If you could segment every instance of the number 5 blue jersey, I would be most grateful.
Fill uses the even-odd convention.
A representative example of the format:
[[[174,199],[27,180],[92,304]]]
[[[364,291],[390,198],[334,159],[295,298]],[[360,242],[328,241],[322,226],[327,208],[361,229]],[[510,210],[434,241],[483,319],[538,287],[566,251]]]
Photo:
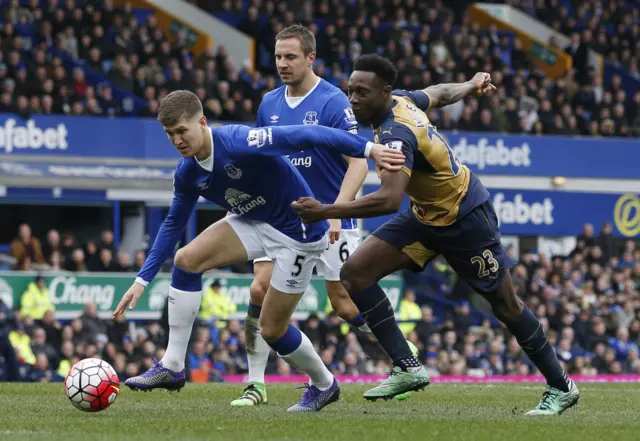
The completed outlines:
[[[357,134],[357,123],[347,98],[341,90],[321,78],[316,86],[303,98],[286,98],[287,88],[283,86],[270,92],[264,96],[259,108],[257,118],[257,126],[292,125],[318,125],[342,129]],[[290,160],[298,169],[309,185],[316,199],[325,204],[333,204],[338,196],[348,165],[342,154],[334,150],[317,148],[300,152],[289,154]],[[342,229],[357,229],[356,219],[342,219]]]
[[[340,130],[320,126],[296,127],[291,126],[256,128],[240,125],[229,125],[211,130],[213,169],[208,171],[194,158],[183,158],[179,161],[174,176],[174,198],[168,215],[161,227],[150,253],[138,275],[142,280],[149,281],[153,279],[164,261],[171,256],[200,197],[219,205],[228,211],[250,219],[267,223],[284,234],[301,243],[317,242],[323,238],[329,226],[327,221],[305,225],[289,204],[300,198],[313,195],[310,188],[298,171],[284,155],[316,147],[330,149],[352,157],[365,157],[368,143],[366,139]]]
[[[489,198],[489,193],[477,177],[464,165],[460,162],[447,142],[430,122],[425,113],[430,107],[430,99],[424,91],[412,91],[394,90],[392,110],[385,121],[374,130],[374,141],[403,152],[406,159],[403,169],[410,177],[406,192],[410,199],[413,213],[422,223],[432,226],[447,226],[454,223]]]

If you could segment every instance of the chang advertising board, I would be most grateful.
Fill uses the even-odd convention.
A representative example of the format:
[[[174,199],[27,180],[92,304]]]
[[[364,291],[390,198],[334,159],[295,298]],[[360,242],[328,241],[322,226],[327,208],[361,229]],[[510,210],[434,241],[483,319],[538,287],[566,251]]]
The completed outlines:
[[[584,223],[592,223],[597,232],[606,221],[614,225],[613,235],[624,238],[640,238],[640,197],[635,194],[584,193],[578,192],[497,189],[489,189],[492,202],[499,220],[501,233],[505,235],[556,236],[575,236],[581,234]],[[363,220],[366,231],[373,231],[394,216],[393,215]],[[374,191],[379,187],[374,185],[365,185],[365,195]],[[408,200],[404,200],[402,210],[409,208]]]
[[[60,319],[77,318],[84,310],[87,303],[94,303],[100,317],[108,318],[134,279],[135,274],[93,273],[88,274],[56,273],[42,273],[47,284],[49,298],[55,308],[56,317]],[[171,282],[171,275],[160,274],[148,285],[143,296],[138,303],[135,310],[126,312],[130,319],[154,319],[159,317],[164,307]],[[236,318],[243,318],[246,314],[250,299],[251,276],[233,275],[226,273],[215,276],[207,273],[203,279],[203,289],[207,290],[216,279],[221,283],[221,290],[237,307]],[[0,272],[0,300],[10,307],[20,309],[21,297],[37,274],[25,272]],[[315,277],[296,308],[296,316],[305,316],[310,313],[325,313],[330,311],[330,307],[324,281]],[[380,285],[389,297],[395,310],[398,311],[401,294],[402,282],[400,278],[391,276],[382,280]]]

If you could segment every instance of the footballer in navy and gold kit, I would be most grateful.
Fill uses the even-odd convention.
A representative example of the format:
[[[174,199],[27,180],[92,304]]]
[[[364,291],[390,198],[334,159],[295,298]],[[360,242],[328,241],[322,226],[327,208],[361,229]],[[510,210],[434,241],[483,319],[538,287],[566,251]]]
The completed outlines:
[[[385,58],[372,54],[360,57],[354,64],[354,70],[349,81],[349,99],[358,124],[373,126],[375,141],[402,152],[406,161],[401,171],[381,173],[381,189],[352,202],[324,205],[310,198],[303,198],[291,205],[305,222],[337,218],[355,218],[374,217],[396,212],[400,208],[404,194],[409,196],[411,207],[393,218],[378,229],[350,256],[342,267],[341,280],[372,331],[394,363],[392,375],[379,385],[363,394],[366,399],[389,398],[427,386],[430,380],[420,362],[413,356],[395,321],[391,303],[377,283],[380,279],[400,269],[422,270],[436,255],[441,254],[465,281],[488,300],[496,317],[503,322],[539,371],[545,376],[548,386],[538,406],[526,415],[558,415],[576,404],[579,398],[578,387],[566,375],[539,321],[517,296],[512,283],[509,268],[515,264],[502,247],[497,216],[489,198],[489,193],[476,176],[458,160],[447,142],[428,119],[426,113],[430,108],[447,106],[471,94],[485,95],[495,91],[489,73],[478,73],[468,82],[456,84],[443,84],[416,91],[392,90],[398,74],[395,66]]]
[[[501,245],[497,218],[489,200],[489,193],[476,176],[464,165],[460,163],[444,138],[440,135],[424,113],[430,106],[430,97],[423,91],[404,91],[394,90],[392,94],[394,103],[385,120],[374,131],[375,141],[400,150],[405,154],[406,161],[403,170],[409,177],[408,184],[405,190],[411,201],[411,207],[375,231],[374,235],[402,251],[414,262],[414,269],[422,270],[437,254],[442,254],[453,268],[478,292],[491,293],[501,282],[505,270],[516,263],[510,258]]]

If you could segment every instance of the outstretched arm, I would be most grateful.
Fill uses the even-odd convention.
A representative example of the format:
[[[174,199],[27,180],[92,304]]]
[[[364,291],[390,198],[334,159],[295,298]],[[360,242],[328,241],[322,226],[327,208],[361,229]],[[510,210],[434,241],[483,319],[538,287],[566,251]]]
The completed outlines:
[[[470,82],[466,82],[462,83],[446,83],[428,87],[423,92],[428,95],[431,101],[430,107],[434,108],[447,106],[456,102],[475,92],[477,90],[475,85]]]
[[[428,87],[425,89],[407,92],[408,91],[398,91],[393,94],[404,95],[410,98],[420,109],[425,111],[432,108],[444,107],[459,101],[467,96],[472,94],[481,96],[486,95],[497,89],[491,82],[491,77],[489,73],[479,72],[469,81],[462,83],[444,83]]]
[[[378,167],[391,171],[399,171],[404,161],[404,156],[401,152],[370,142],[366,138],[337,129],[317,125],[252,128],[240,125],[231,125],[216,129],[223,135],[226,130],[226,138],[232,146],[228,149],[230,156],[248,156],[252,155],[273,156],[280,156],[313,148],[328,148],[333,149],[346,156],[363,158],[368,157],[372,159]]]
[[[235,125],[216,129],[222,131],[228,128],[231,132],[232,137],[235,141],[229,153],[235,156],[260,155],[265,156],[280,156],[313,148],[326,148],[335,150],[347,156],[364,158],[368,157],[373,143],[369,142],[365,138],[337,129],[316,125],[282,126],[275,126],[251,128],[247,126]]]

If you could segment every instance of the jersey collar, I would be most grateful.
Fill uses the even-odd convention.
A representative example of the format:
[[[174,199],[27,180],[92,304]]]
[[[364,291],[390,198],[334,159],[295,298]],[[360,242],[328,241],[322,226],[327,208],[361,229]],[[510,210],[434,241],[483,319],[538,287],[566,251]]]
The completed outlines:
[[[200,161],[196,158],[195,158],[198,165],[205,170],[211,172],[213,171],[214,161],[214,139],[213,132],[211,127],[209,127],[210,134],[211,138],[211,156],[203,161]],[[208,169],[210,166],[211,170]]]
[[[314,86],[302,97],[292,97],[294,98],[298,98],[300,99],[296,102],[292,103],[288,100],[293,99],[288,96],[288,86],[285,86],[284,96],[287,104],[291,109],[295,109],[297,107],[317,88],[320,83],[322,79],[319,76],[318,80]]]

